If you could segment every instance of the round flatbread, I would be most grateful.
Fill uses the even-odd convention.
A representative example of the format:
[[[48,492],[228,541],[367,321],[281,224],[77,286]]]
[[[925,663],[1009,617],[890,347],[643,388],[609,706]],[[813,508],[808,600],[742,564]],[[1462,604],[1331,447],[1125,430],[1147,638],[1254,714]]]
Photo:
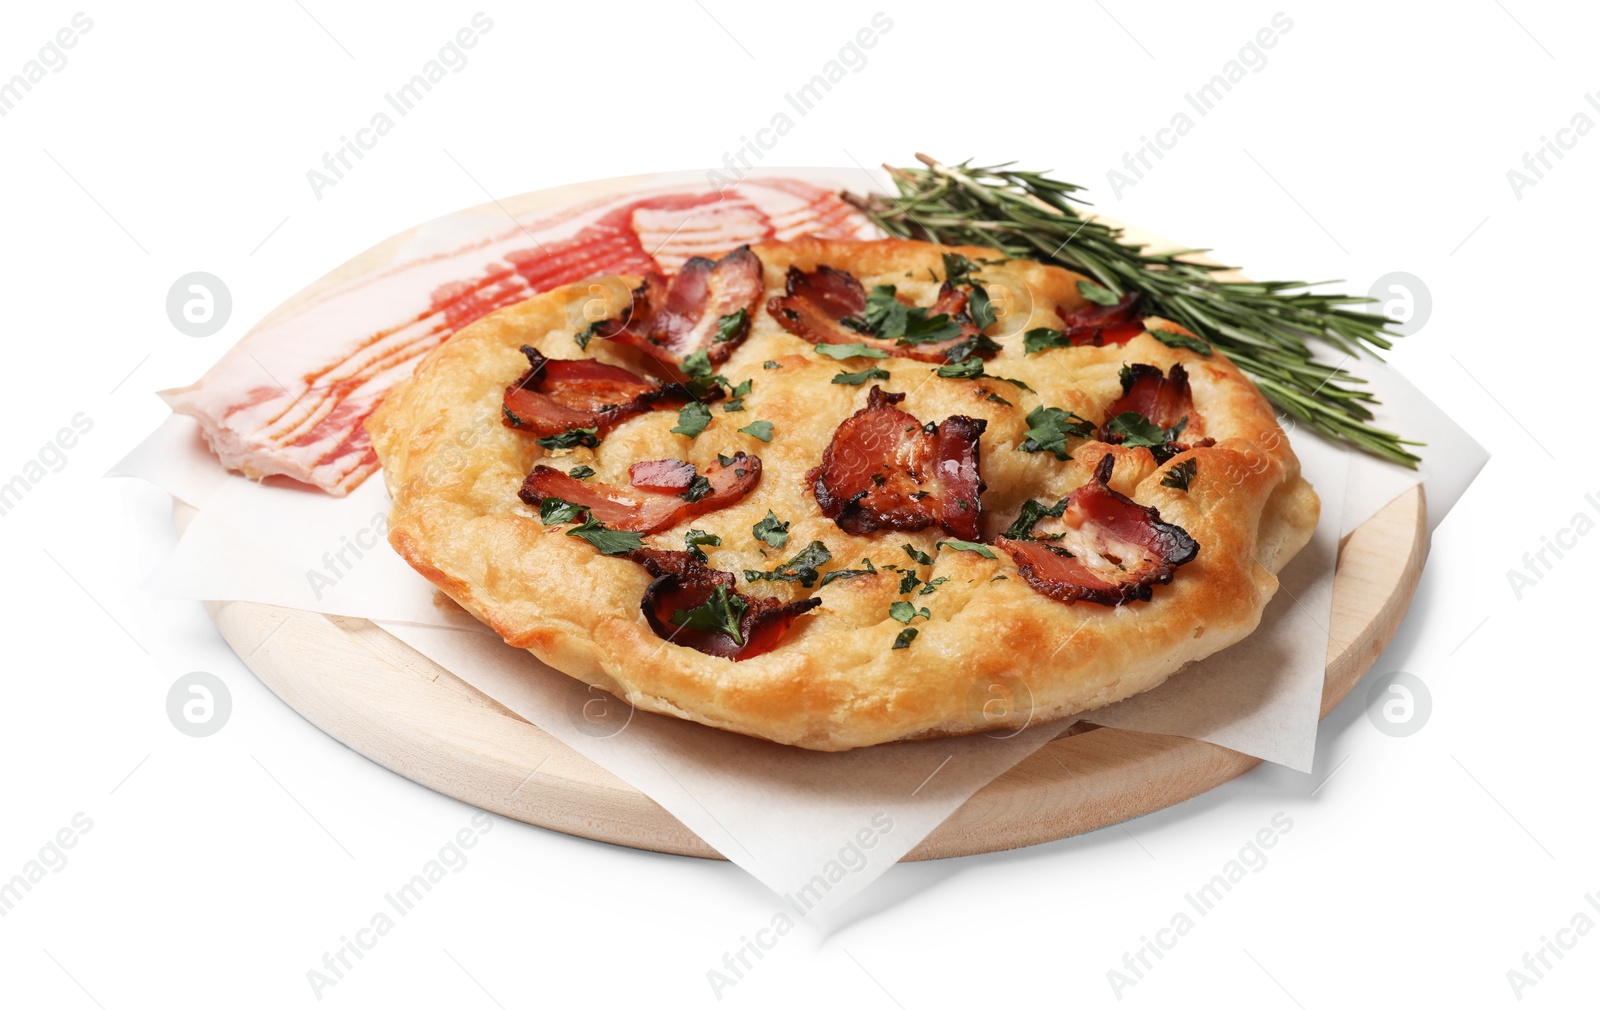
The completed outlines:
[[[808,749],[838,750],[925,736],[1002,731],[1091,710],[1155,687],[1182,667],[1248,636],[1277,588],[1275,573],[1309,541],[1320,507],[1268,403],[1238,368],[1172,322],[1146,317],[1075,273],[977,248],[954,249],[911,241],[841,242],[799,240],[685,265],[686,280],[615,278],[550,291],[482,318],[430,353],[368,423],[393,502],[389,542],[417,571],[518,649],[641,708]]]

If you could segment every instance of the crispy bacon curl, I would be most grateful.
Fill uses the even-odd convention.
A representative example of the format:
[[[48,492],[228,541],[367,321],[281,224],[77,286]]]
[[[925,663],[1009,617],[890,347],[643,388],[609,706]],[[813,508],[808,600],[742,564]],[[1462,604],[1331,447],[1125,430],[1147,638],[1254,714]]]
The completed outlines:
[[[1112,607],[1151,599],[1154,584],[1170,584],[1177,568],[1195,559],[1200,547],[1183,528],[1162,521],[1157,509],[1141,505],[1108,487],[1116,457],[1109,453],[1099,463],[1092,479],[1071,493],[1060,516],[1062,533],[1052,539],[1001,536],[995,544],[1014,559],[1024,580],[1039,594],[1070,604],[1080,600]]]
[[[580,428],[596,428],[601,435],[625,419],[660,408],[680,406],[694,398],[694,394],[680,383],[657,383],[621,368],[589,359],[550,359],[528,344],[521,348],[531,365],[503,394],[502,421],[504,425],[544,437]],[[702,395],[700,399],[719,400],[723,391],[715,387]]]
[[[1072,346],[1121,346],[1145,331],[1143,323],[1144,315],[1138,310],[1139,292],[1129,292],[1113,305],[1105,306],[1089,302],[1070,312],[1058,305],[1056,311],[1063,323],[1063,333]]]
[[[806,475],[822,512],[847,532],[860,535],[881,529],[920,530],[936,524],[954,538],[978,540],[982,493],[986,486],[979,473],[979,439],[987,421],[958,415],[928,426],[895,406],[905,398],[903,393],[887,393],[873,385],[866,406],[839,424],[819,466]]]
[[[646,620],[658,636],[669,641],[714,656],[740,661],[772,651],[798,617],[822,604],[818,596],[787,603],[772,597],[747,596],[737,592],[734,574],[710,568],[685,552],[640,547],[627,555],[656,577],[645,591],[641,604]],[[719,589],[722,595],[722,611],[738,629],[737,637],[725,627],[712,628],[679,626],[671,621],[675,614],[691,612],[708,605],[716,606]]]
[[[702,257],[691,258],[671,277],[651,272],[633,292],[631,304],[617,317],[595,325],[589,335],[635,346],[662,361],[679,368],[696,351],[704,350],[712,366],[721,364],[747,335],[764,284],[762,263],[745,245],[715,261]],[[737,316],[742,311],[743,317],[729,322],[725,333],[723,319]]]
[[[792,265],[787,271],[784,296],[769,298],[766,310],[787,331],[813,344],[864,344],[893,356],[928,362],[945,363],[954,349],[970,347],[970,355],[985,358],[992,357],[998,346],[982,338],[982,332],[968,313],[968,293],[947,283],[943,284],[933,305],[925,310],[928,318],[947,314],[960,328],[958,335],[936,342],[908,344],[857,330],[842,321],[847,318],[860,319],[867,307],[867,292],[852,274],[823,265],[808,273]]]
[[[556,498],[584,508],[592,518],[612,529],[648,534],[671,527],[686,518],[727,507],[747,495],[761,479],[761,459],[738,452],[727,465],[715,461],[703,472],[704,483],[697,488],[695,467],[681,460],[664,460],[635,463],[630,469],[631,488],[621,488],[594,481],[580,480],[552,467],[538,464],[524,480],[518,496],[532,508],[538,509],[546,498]]]
[[[1204,423],[1194,406],[1187,373],[1182,364],[1174,364],[1165,376],[1158,366],[1141,363],[1125,366],[1121,379],[1123,394],[1107,408],[1107,421],[1127,412],[1136,413],[1170,434],[1164,445],[1149,447],[1158,464],[1187,449],[1215,445],[1214,439],[1204,437]],[[1103,432],[1102,440],[1115,445],[1125,440],[1119,433]]]

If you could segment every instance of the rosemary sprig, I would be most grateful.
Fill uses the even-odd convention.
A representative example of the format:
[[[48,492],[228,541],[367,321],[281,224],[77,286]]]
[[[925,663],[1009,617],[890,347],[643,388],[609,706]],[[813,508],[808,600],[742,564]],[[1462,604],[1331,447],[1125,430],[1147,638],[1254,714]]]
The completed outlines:
[[[1008,166],[972,167],[968,161],[951,167],[919,153],[924,169],[886,166],[900,193],[895,197],[844,193],[844,198],[861,209],[889,234],[946,244],[990,246],[1014,257],[1055,263],[1090,277],[1117,294],[1138,290],[1143,311],[1178,322],[1216,347],[1250,376],[1271,402],[1321,433],[1383,458],[1414,468],[1420,458],[1404,447],[1419,444],[1369,424],[1374,416],[1365,404],[1378,402],[1359,377],[1314,361],[1308,340],[1320,340],[1353,357],[1364,349],[1392,347],[1386,317],[1349,307],[1374,301],[1367,297],[1312,292],[1314,285],[1295,281],[1250,282],[1221,280],[1215,275],[1232,267],[1193,261],[1204,248],[1155,253],[1123,240],[1123,231],[1081,214],[1075,205],[1089,205],[1076,194],[1084,187]]]

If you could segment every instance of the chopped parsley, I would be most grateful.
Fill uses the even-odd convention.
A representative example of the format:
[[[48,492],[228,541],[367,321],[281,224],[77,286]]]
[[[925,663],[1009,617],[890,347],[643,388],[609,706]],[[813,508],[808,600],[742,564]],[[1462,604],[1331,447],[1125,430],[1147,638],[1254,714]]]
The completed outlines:
[[[912,570],[908,569],[903,571],[900,584],[898,591],[901,594],[908,594],[912,592],[921,584],[921,580],[917,576]]]
[[[960,326],[947,314],[942,313],[930,317],[926,308],[908,306],[898,300],[895,285],[878,285],[868,294],[866,306],[861,317],[844,317],[840,323],[856,331],[895,341],[902,345],[943,342],[960,335]]]
[[[996,322],[997,316],[986,290],[980,285],[973,283],[971,289],[968,302],[968,314],[977,328],[981,331]]]
[[[586,465],[580,465],[569,470],[568,475],[578,480],[582,480],[594,475],[595,471],[593,468]]]
[[[706,545],[713,546],[721,546],[720,536],[695,529],[690,529],[685,535],[686,551],[698,561],[704,564],[708,559],[701,547]]]
[[[828,343],[815,344],[816,353],[837,360],[845,360],[851,358],[872,358],[881,359],[889,357],[888,353],[878,348],[871,347],[863,343],[837,344]]]
[[[1059,517],[1063,515],[1068,499],[1064,498],[1060,500],[1051,508],[1031,498],[1024,502],[1017,518],[1005,532],[1003,536],[1009,539],[1018,539],[1030,537],[1033,529],[1037,522],[1046,516]]]
[[[956,550],[976,553],[988,559],[996,559],[996,555],[991,548],[984,544],[955,539],[940,540],[936,545],[936,550],[946,547]]]
[[[678,424],[670,429],[671,433],[682,434],[692,439],[702,433],[711,421],[710,409],[701,401],[693,401],[681,408],[678,417]]]
[[[1079,280],[1077,284],[1077,289],[1080,295],[1092,303],[1103,306],[1117,305],[1121,297],[1115,292],[1099,284],[1089,280]]]
[[[1110,420],[1106,426],[1106,434],[1120,437],[1120,444],[1132,448],[1144,447],[1149,448],[1160,447],[1166,444],[1169,440],[1167,431],[1144,417],[1136,411],[1125,411]]]
[[[943,253],[942,258],[946,281],[953,286],[971,282],[971,274],[980,269],[978,264],[974,263],[970,258],[958,253]]]
[[[1073,458],[1066,452],[1066,441],[1067,437],[1088,438],[1094,433],[1092,423],[1070,411],[1042,405],[1031,410],[1025,419],[1029,426],[1023,442],[1017,448],[1022,451],[1031,452],[1047,451],[1054,454],[1058,460],[1065,461]]]
[[[723,406],[724,412],[736,412],[745,410],[743,398],[750,393],[754,380],[747,379],[729,389],[730,398]]]
[[[589,343],[599,328],[612,320],[602,319],[593,322],[583,329],[574,332],[573,338],[579,349],[586,349]]]
[[[1009,383],[1021,389],[1032,391],[1030,387],[1022,381],[985,372],[983,359],[975,357],[965,357],[935,369],[937,375],[944,378],[973,379],[987,378]]]
[[[860,569],[838,569],[823,575],[820,584],[825,587],[832,582],[839,579],[847,579],[869,574],[876,574],[877,570],[869,558],[862,558],[864,567]]]
[[[709,479],[697,473],[692,479],[688,487],[680,496],[690,503],[698,502],[710,494],[713,489]]]
[[[521,427],[524,422],[519,416],[506,407],[502,405],[502,412],[504,420],[513,427]]]
[[[1030,354],[1053,348],[1070,346],[1070,340],[1063,331],[1041,327],[1030,329],[1024,333],[1024,353]]]
[[[830,561],[832,557],[825,544],[820,541],[814,541],[788,561],[781,564],[769,572],[744,570],[746,582],[763,581],[797,581],[805,588],[812,588],[818,580],[817,568]]]
[[[889,605],[889,614],[895,620],[903,624],[909,625],[913,619],[919,616],[925,619],[931,619],[931,613],[927,607],[917,608],[907,601],[895,601]]]
[[[781,369],[783,366],[775,360],[769,360],[771,359],[763,361],[763,369]]]
[[[982,333],[977,333],[954,345],[945,351],[945,358],[947,362],[954,363],[962,361],[976,354],[997,352],[1001,349],[999,344],[989,337]]]
[[[541,499],[539,507],[539,515],[541,523],[548,526],[561,523],[576,522],[578,516],[586,512],[587,506],[575,504],[554,496],[548,496]]]
[[[1170,468],[1161,481],[1162,486],[1187,491],[1198,469],[1198,460],[1192,457]]]
[[[681,628],[724,632],[732,637],[736,645],[742,646],[744,642],[740,630],[741,618],[750,605],[736,594],[730,595],[725,586],[717,586],[706,602],[692,609],[675,611],[669,622]]]
[[[639,533],[624,531],[612,530],[591,518],[567,531],[566,535],[579,537],[589,543],[605,555],[618,555],[643,547],[643,540]]]
[[[1167,346],[1191,350],[1203,356],[1210,356],[1212,352],[1210,345],[1199,339],[1188,335],[1164,330],[1149,329],[1145,332]]]
[[[931,556],[916,549],[912,544],[908,542],[902,545],[903,550],[916,562],[923,565],[931,565],[935,562]]]
[[[890,378],[890,374],[887,370],[875,366],[858,372],[839,372],[830,379],[833,384],[840,384],[858,386],[869,380],[886,380]]]
[[[717,332],[714,338],[715,342],[728,342],[734,340],[745,326],[748,320],[748,311],[744,308],[740,308],[734,313],[720,317],[717,324]]]
[[[679,368],[688,377],[687,388],[697,397],[703,395],[719,382],[726,382],[715,374],[707,351],[702,348],[688,355]]]
[[[581,427],[568,430],[555,435],[540,438],[536,440],[537,444],[547,449],[558,449],[571,448],[576,446],[591,447],[597,446],[599,442],[598,433],[598,427]]]
[[[774,426],[770,421],[759,420],[737,430],[741,433],[749,435],[763,442],[770,442],[773,434]]]
[[[918,635],[918,629],[907,627],[900,632],[897,636],[892,647],[895,650],[907,648]]]
[[[950,580],[950,576],[940,576],[926,583],[917,595],[928,595],[934,592],[940,585]]]
[[[758,540],[763,541],[772,547],[780,549],[787,545],[790,522],[780,521],[770,509],[765,518],[752,526],[752,535]]]

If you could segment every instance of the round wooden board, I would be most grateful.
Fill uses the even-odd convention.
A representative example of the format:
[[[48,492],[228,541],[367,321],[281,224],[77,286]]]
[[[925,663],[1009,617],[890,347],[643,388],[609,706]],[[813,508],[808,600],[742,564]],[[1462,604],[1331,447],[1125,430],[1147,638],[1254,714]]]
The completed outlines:
[[[664,853],[723,858],[650,798],[509,711],[368,621],[252,603],[208,603],[212,618],[231,647],[264,684],[308,720],[361,754],[423,785],[501,815],[570,834]],[[905,858],[922,860],[1002,850],[1068,837],[1168,807],[1230,780],[1258,764],[1260,760],[1201,741],[1077,724],[972,796]],[[1426,506],[1420,485],[1403,494],[1343,541],[1338,556],[1322,713],[1324,717],[1351,691],[1397,631],[1420,578],[1427,542]],[[541,191],[473,208],[469,213],[521,213],[659,183],[662,177],[634,177]],[[292,297],[262,323],[346,280],[389,264],[416,232],[414,228],[375,246]]]

